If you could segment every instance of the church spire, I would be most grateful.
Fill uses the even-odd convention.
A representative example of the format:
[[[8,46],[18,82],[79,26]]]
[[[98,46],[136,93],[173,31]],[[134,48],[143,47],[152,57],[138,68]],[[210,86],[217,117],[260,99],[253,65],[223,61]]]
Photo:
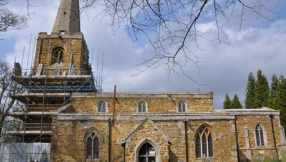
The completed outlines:
[[[79,4],[79,0],[61,0],[60,6],[58,10],[57,16],[55,21],[52,33],[71,32],[69,33],[80,32],[80,23]]]

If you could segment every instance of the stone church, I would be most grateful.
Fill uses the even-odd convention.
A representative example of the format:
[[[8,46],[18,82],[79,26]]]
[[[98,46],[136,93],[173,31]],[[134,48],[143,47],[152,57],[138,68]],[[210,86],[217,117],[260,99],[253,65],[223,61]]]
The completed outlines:
[[[79,8],[79,0],[62,0],[58,12],[53,29],[51,34],[39,33],[38,37],[33,69],[30,75],[23,75],[21,67],[15,65],[15,75],[13,79],[27,88],[26,92],[10,96],[27,104],[26,112],[12,112],[8,115],[21,119],[25,125],[22,130],[9,131],[11,136],[19,136],[26,143],[51,143],[50,154],[47,161],[56,162],[155,162],[247,162],[254,157],[263,156],[275,156],[281,159],[281,151],[286,149],[285,134],[279,118],[280,112],[270,108],[230,110],[213,109],[213,92],[199,93],[188,92],[184,93],[142,93],[103,92],[97,86],[89,62],[89,51],[83,35],[80,29]]]

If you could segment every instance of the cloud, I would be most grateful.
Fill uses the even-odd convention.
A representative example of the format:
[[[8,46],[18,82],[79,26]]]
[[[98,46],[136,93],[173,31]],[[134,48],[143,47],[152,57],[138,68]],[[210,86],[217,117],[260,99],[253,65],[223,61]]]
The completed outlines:
[[[141,63],[145,59],[153,55],[154,51],[148,43],[143,41],[135,42],[130,38],[124,27],[114,31],[105,22],[110,19],[104,18],[100,21],[97,19],[88,19],[85,14],[82,14],[82,29],[91,54],[90,61],[93,57],[93,69],[96,70],[97,59],[97,55],[104,53],[103,86],[105,92],[112,91],[115,84],[119,92],[196,92],[199,87],[201,92],[214,92],[214,107],[217,109],[222,107],[224,96],[227,92],[232,98],[235,93],[240,97],[240,101],[244,103],[247,79],[249,72],[256,73],[260,68],[270,81],[272,74],[285,75],[286,63],[286,50],[285,46],[286,38],[286,20],[282,19],[269,22],[269,25],[257,25],[244,28],[240,31],[231,27],[228,28],[226,33],[232,45],[223,44],[215,45],[211,41],[199,40],[200,47],[205,50],[200,50],[195,46],[190,46],[195,54],[200,58],[200,64],[202,67],[199,72],[193,63],[186,65],[186,68],[197,82],[205,85],[198,85],[188,79],[182,75],[173,73],[169,78],[164,66],[154,70],[149,70],[137,76],[131,76],[137,73],[137,65]],[[25,30],[8,32],[5,36],[5,41],[9,41],[11,46],[9,51],[0,55],[12,64],[16,55],[18,61],[21,61],[24,45],[26,48],[26,57],[29,45],[30,35],[32,33],[32,47],[34,39],[39,32],[51,32],[59,3],[59,0],[52,0],[48,1],[35,1],[37,7],[33,8],[33,14],[28,26]],[[197,25],[203,36],[213,38],[216,36],[213,32],[213,27],[210,23]],[[11,6],[13,10],[18,11],[19,8],[23,8],[23,3]],[[28,59],[25,57],[23,61],[25,67]],[[7,48],[5,47],[0,44],[0,48]],[[88,14],[94,14],[93,11]],[[33,50],[31,46],[31,55]]]

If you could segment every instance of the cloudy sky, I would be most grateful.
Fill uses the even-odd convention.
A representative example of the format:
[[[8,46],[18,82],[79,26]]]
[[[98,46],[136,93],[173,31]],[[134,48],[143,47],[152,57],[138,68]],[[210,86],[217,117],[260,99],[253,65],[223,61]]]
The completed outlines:
[[[188,64],[186,68],[188,72],[198,84],[179,74],[171,74],[170,77],[163,66],[156,69],[147,71],[138,75],[138,65],[145,59],[155,54],[149,43],[144,38],[137,41],[131,39],[124,27],[114,30],[107,24],[109,18],[94,18],[91,12],[81,14],[81,29],[84,34],[90,51],[93,55],[90,59],[94,69],[96,69],[97,57],[97,53],[104,54],[103,85],[103,91],[108,92],[112,91],[115,84],[118,92],[196,92],[199,87],[201,92],[214,92],[214,109],[221,109],[225,94],[228,93],[232,99],[234,94],[238,94],[241,102],[244,105],[246,87],[248,74],[252,72],[256,74],[257,70],[261,69],[263,73],[267,77],[270,85],[271,76],[274,74],[286,76],[286,10],[286,1],[282,0],[271,0],[268,4],[276,10],[271,16],[273,20],[267,21],[256,16],[250,15],[245,18],[243,28],[239,32],[239,23],[235,23],[240,19],[234,19],[234,25],[230,25],[225,31],[230,44],[224,44],[218,45],[208,41],[199,41],[202,50],[192,47],[194,52],[200,59],[199,66],[202,67],[198,70],[194,64]],[[34,41],[39,32],[51,32],[56,15],[60,0],[29,0],[34,7],[30,7],[31,17],[29,20],[27,28],[19,31],[9,31],[8,33],[0,35],[0,59],[8,61],[12,65],[16,57],[17,62],[22,62],[22,54],[25,46],[25,57],[23,60],[24,69],[27,65],[30,67],[34,50],[33,47]],[[16,1],[4,6],[17,13],[22,14],[27,14],[25,1]],[[214,30],[213,24],[209,23],[202,23],[197,26],[203,35],[212,37]],[[30,38],[32,34],[29,63],[28,56]]]

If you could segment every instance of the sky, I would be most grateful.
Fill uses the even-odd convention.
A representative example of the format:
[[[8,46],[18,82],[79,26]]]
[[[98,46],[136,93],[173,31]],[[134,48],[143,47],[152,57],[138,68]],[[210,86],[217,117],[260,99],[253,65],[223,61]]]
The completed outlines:
[[[90,54],[90,62],[95,70],[97,67],[97,60],[98,54],[102,55],[104,52],[103,65],[102,84],[103,92],[112,92],[115,84],[117,87],[117,92],[197,92],[198,88],[203,92],[214,92],[214,108],[219,109],[223,108],[223,101],[227,92],[232,99],[236,93],[244,107],[245,93],[249,72],[256,74],[257,70],[261,69],[263,74],[267,77],[269,84],[271,84],[271,77],[273,74],[286,76],[286,11],[286,1],[282,0],[274,0],[267,3],[272,7],[275,7],[275,11],[271,16],[271,22],[254,15],[249,14],[244,20],[243,28],[240,30],[236,22],[238,18],[231,20],[237,25],[231,25],[224,30],[231,44],[216,44],[209,41],[199,40],[200,49],[195,46],[190,47],[199,59],[199,70],[192,62],[185,67],[188,72],[197,83],[192,81],[183,75],[174,73],[168,74],[164,66],[155,69],[151,69],[139,74],[138,67],[145,59],[154,55],[154,51],[145,38],[140,38],[136,41],[130,37],[124,25],[116,30],[112,29],[108,24],[109,17],[94,17],[92,11],[81,13],[81,28],[89,48]],[[12,66],[15,60],[20,63],[24,68],[31,67],[31,60],[35,53],[34,42],[39,32],[45,32],[50,33],[52,30],[60,0],[30,0],[31,4],[30,11],[31,15],[26,28],[18,31],[10,31],[4,34],[0,34],[0,58],[9,62]],[[214,24],[207,22],[201,22],[197,27],[201,34],[210,38],[214,37]],[[23,14],[27,14],[27,7],[24,1],[13,1],[5,6],[16,13]],[[22,60],[23,50],[25,47],[25,56]]]

